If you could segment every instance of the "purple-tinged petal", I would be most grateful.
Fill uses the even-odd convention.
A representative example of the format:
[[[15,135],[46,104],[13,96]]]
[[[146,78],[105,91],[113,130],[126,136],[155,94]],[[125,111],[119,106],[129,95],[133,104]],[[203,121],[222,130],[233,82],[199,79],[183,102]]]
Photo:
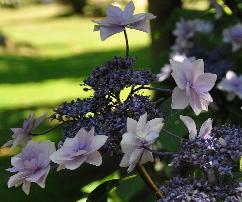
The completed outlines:
[[[125,135],[124,133],[122,137],[121,144],[120,142],[121,148],[123,153],[130,153],[133,149],[134,147],[138,147],[142,144],[137,140],[139,139],[135,138],[133,134],[129,133],[125,133]]]
[[[128,167],[129,166],[130,154],[131,153],[125,153],[119,165],[121,167]]]
[[[111,27],[101,27],[100,30],[100,36],[102,41],[106,40],[107,38],[115,34],[123,31],[124,29],[124,27],[120,26],[111,26],[113,27],[109,26]]]
[[[80,157],[70,161],[66,161],[65,164],[65,168],[70,170],[74,170],[78,168],[86,161],[86,157],[84,156],[82,156]]]
[[[107,10],[107,16],[110,17],[121,17],[123,13],[123,11],[118,7],[111,5],[110,4]]]
[[[141,31],[149,33],[150,31],[149,23],[145,20],[141,20],[143,21],[139,21],[128,25],[127,27],[131,29],[135,29]]]
[[[50,165],[46,170],[45,174],[36,182],[41,188],[45,188],[45,182],[49,173],[50,169]]]
[[[145,150],[142,155],[142,156],[140,160],[140,164],[144,164],[148,162],[153,162],[154,161],[153,157],[152,152]]]
[[[130,165],[127,171],[129,172],[133,171],[136,166],[140,160],[143,153],[144,149],[136,149],[131,153],[129,163]]]
[[[171,105],[172,109],[183,109],[188,106],[189,102],[189,100],[186,94],[186,90],[182,90],[178,87],[175,87],[172,94],[172,103]]]
[[[206,92],[211,90],[214,86],[217,79],[217,75],[215,74],[207,73],[203,73],[205,74],[200,75],[195,81],[193,85],[194,89],[198,92]]]
[[[192,61],[193,71],[193,81],[194,83],[197,79],[199,77],[204,74],[204,63],[202,59],[200,59]]]
[[[123,19],[126,20],[132,17],[134,13],[135,7],[133,1],[130,1],[125,8],[123,14]]]
[[[197,132],[196,125],[194,121],[191,117],[185,116],[180,115],[180,118],[183,122],[187,128],[189,132],[189,139],[194,140],[197,136]]]
[[[124,23],[127,25],[129,25],[140,21],[147,20],[145,21],[151,20],[156,18],[157,17],[150,13],[139,13],[141,14],[136,14],[126,22]]]
[[[210,94],[206,92],[207,93],[201,93],[199,94],[200,98],[208,102],[213,102],[213,99]]]
[[[29,182],[25,182],[24,184],[23,182],[22,189],[26,195],[29,195],[31,186],[31,183]]]
[[[211,137],[210,135],[213,127],[212,126],[212,121],[213,123],[212,119],[209,118],[208,120],[203,123],[200,129],[199,136],[200,138],[207,139]]]
[[[198,94],[192,90],[191,89],[190,94],[189,101],[190,105],[197,116],[198,115],[199,115],[203,109],[202,105],[201,101],[202,102],[201,98],[200,98],[199,94]]]
[[[142,131],[146,128],[145,127],[147,120],[147,113],[143,114],[142,117],[141,115],[137,124],[137,127],[136,132]]]
[[[136,134],[137,122],[137,121],[128,117],[127,120],[127,132],[132,134]]]
[[[190,67],[189,70],[185,68],[183,63],[182,63],[171,59],[170,61],[172,69],[172,73],[171,74],[175,81],[178,87],[183,90],[184,89],[186,88],[187,82],[188,81],[186,73],[184,72],[188,71],[192,72],[191,71]],[[186,66],[189,67],[189,66],[190,65]]]
[[[97,135],[93,137],[90,145],[89,146],[90,151],[96,151],[100,149],[106,142],[108,138],[107,136],[103,135]]]
[[[101,154],[97,151],[87,156],[86,163],[88,163],[96,166],[100,166],[102,163],[102,158]]]

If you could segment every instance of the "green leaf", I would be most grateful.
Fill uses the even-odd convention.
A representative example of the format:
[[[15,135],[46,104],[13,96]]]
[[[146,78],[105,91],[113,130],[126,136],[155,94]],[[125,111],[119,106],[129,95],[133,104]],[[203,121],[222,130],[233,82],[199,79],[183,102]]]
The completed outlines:
[[[87,199],[87,202],[107,202],[108,200],[108,194],[113,188],[118,186],[120,181],[119,179],[114,179],[105,182],[101,184],[92,191],[89,195]]]

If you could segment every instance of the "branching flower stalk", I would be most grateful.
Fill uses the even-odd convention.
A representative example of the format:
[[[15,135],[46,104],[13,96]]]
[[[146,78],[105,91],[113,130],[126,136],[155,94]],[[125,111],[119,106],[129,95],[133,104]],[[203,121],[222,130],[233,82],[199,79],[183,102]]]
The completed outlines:
[[[141,177],[147,185],[152,191],[157,198],[157,199],[161,199],[163,195],[159,190],[158,188],[148,173],[143,165],[139,164],[138,163],[137,170],[138,172]]]

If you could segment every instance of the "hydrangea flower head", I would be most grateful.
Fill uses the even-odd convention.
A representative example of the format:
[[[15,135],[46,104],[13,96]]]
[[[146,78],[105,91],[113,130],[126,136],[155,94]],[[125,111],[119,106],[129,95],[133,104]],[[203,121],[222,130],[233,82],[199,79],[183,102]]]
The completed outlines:
[[[23,190],[26,194],[29,194],[30,190],[31,183],[33,182],[38,184],[41,188],[45,188],[45,181],[50,169],[50,160],[49,156],[55,151],[55,147],[54,143],[49,141],[41,142],[37,142],[29,141],[28,143],[21,153],[11,158],[11,163],[13,167],[6,170],[14,173],[18,173],[9,178],[8,185],[9,188],[14,186],[17,187],[21,185]]]
[[[123,11],[118,7],[111,5],[108,8],[107,13],[107,17],[102,20],[98,21],[93,21],[98,25],[95,25],[94,30],[95,31],[100,31],[101,40],[103,41],[114,34],[121,32],[127,27],[127,28],[139,30],[145,32],[149,32],[149,27],[148,20],[152,20],[156,17],[154,15],[150,13],[146,13],[134,14],[135,7],[133,2],[131,1],[130,1]]]
[[[173,109],[183,109],[189,105],[190,105],[197,116],[203,110],[208,110],[209,102],[214,102],[208,91],[212,89],[215,84],[217,78],[217,74],[204,73],[204,65],[203,60],[199,59],[192,62],[185,60],[181,63],[171,59],[170,61],[172,68],[172,75],[177,85],[173,91],[172,98],[172,105],[171,105]]]
[[[224,30],[223,35],[223,41],[226,43],[231,43],[232,45],[232,49],[234,52],[241,48],[242,44],[242,24],[240,23],[237,24],[228,28]]]
[[[74,170],[81,166],[84,162],[94,165],[98,166],[102,164],[102,159],[101,155],[98,150],[104,145],[107,140],[108,137],[104,135],[94,135],[95,133],[94,128],[93,128],[88,132],[83,128],[79,130],[79,131],[74,138],[67,138],[64,143],[62,147],[52,154],[50,157],[53,162],[59,164],[58,170],[65,169],[66,169]]]
[[[127,120],[127,131],[122,137],[121,145],[122,151],[124,154],[123,158],[120,164],[121,167],[128,167],[128,172],[131,172],[135,167],[138,163],[143,164],[150,161],[152,162],[154,161],[152,153],[149,151],[145,150],[144,146],[151,148],[153,144],[159,136],[159,134],[163,126],[163,118],[156,118],[151,120],[147,122],[147,113],[146,113],[141,116],[140,117],[138,123],[136,120],[129,118]]]
[[[34,113],[30,113],[28,119],[24,120],[22,128],[11,128],[12,132],[13,132],[12,139],[3,145],[3,147],[5,147],[10,146],[15,147],[18,145],[24,146],[32,137],[31,138],[31,134],[35,128],[36,128],[43,122],[46,117],[46,114],[45,114],[40,117],[36,119]]]
[[[189,132],[189,138],[190,140],[194,140],[197,137],[205,139],[207,139],[211,137],[210,135],[212,130],[212,119],[209,118],[208,120],[203,123],[200,129],[199,134],[198,133],[196,127],[196,125],[194,121],[191,117],[181,115],[180,118],[183,122],[187,128]]]
[[[225,78],[218,84],[218,88],[221,90],[229,92],[231,96],[229,97],[232,98],[236,95],[241,99],[242,99],[242,75],[238,76],[232,71],[228,71],[226,74],[226,78]]]

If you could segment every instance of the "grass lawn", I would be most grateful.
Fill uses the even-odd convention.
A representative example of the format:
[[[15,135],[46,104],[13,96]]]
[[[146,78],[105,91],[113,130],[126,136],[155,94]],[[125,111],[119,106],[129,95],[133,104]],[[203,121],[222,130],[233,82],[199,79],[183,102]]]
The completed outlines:
[[[10,46],[9,50],[0,50],[0,132],[1,136],[0,141],[0,146],[9,139],[11,134],[9,128],[14,127],[19,127],[24,119],[30,111],[34,111],[39,115],[45,111],[51,113],[51,109],[64,101],[79,97],[85,97],[90,95],[83,92],[79,85],[92,69],[117,55],[124,55],[124,41],[122,33],[103,42],[99,39],[99,33],[94,33],[91,19],[87,19],[76,16],[72,17],[60,17],[65,11],[62,7],[55,5],[41,6],[26,7],[19,9],[0,9],[0,29],[10,39]],[[81,197],[80,187],[88,183],[88,180],[95,180],[103,177],[113,171],[113,167],[108,164],[104,172],[97,172],[95,168],[85,167],[74,173],[65,171],[61,174],[52,172],[47,180],[47,187],[44,191],[34,185],[31,195],[27,198],[20,189],[7,189],[6,184],[9,174],[4,170],[10,166],[10,159],[6,157],[9,153],[5,150],[0,150],[0,194],[2,202],[20,202],[33,201],[38,202],[47,201],[70,202],[75,201]],[[151,63],[149,55],[149,35],[140,32],[128,31],[131,51],[131,55],[139,58],[137,64],[137,68],[149,67]],[[98,175],[93,175],[92,179],[81,177],[89,174],[87,173],[99,173]],[[55,139],[58,133],[52,133],[49,137]],[[43,127],[48,127],[48,123]]]

